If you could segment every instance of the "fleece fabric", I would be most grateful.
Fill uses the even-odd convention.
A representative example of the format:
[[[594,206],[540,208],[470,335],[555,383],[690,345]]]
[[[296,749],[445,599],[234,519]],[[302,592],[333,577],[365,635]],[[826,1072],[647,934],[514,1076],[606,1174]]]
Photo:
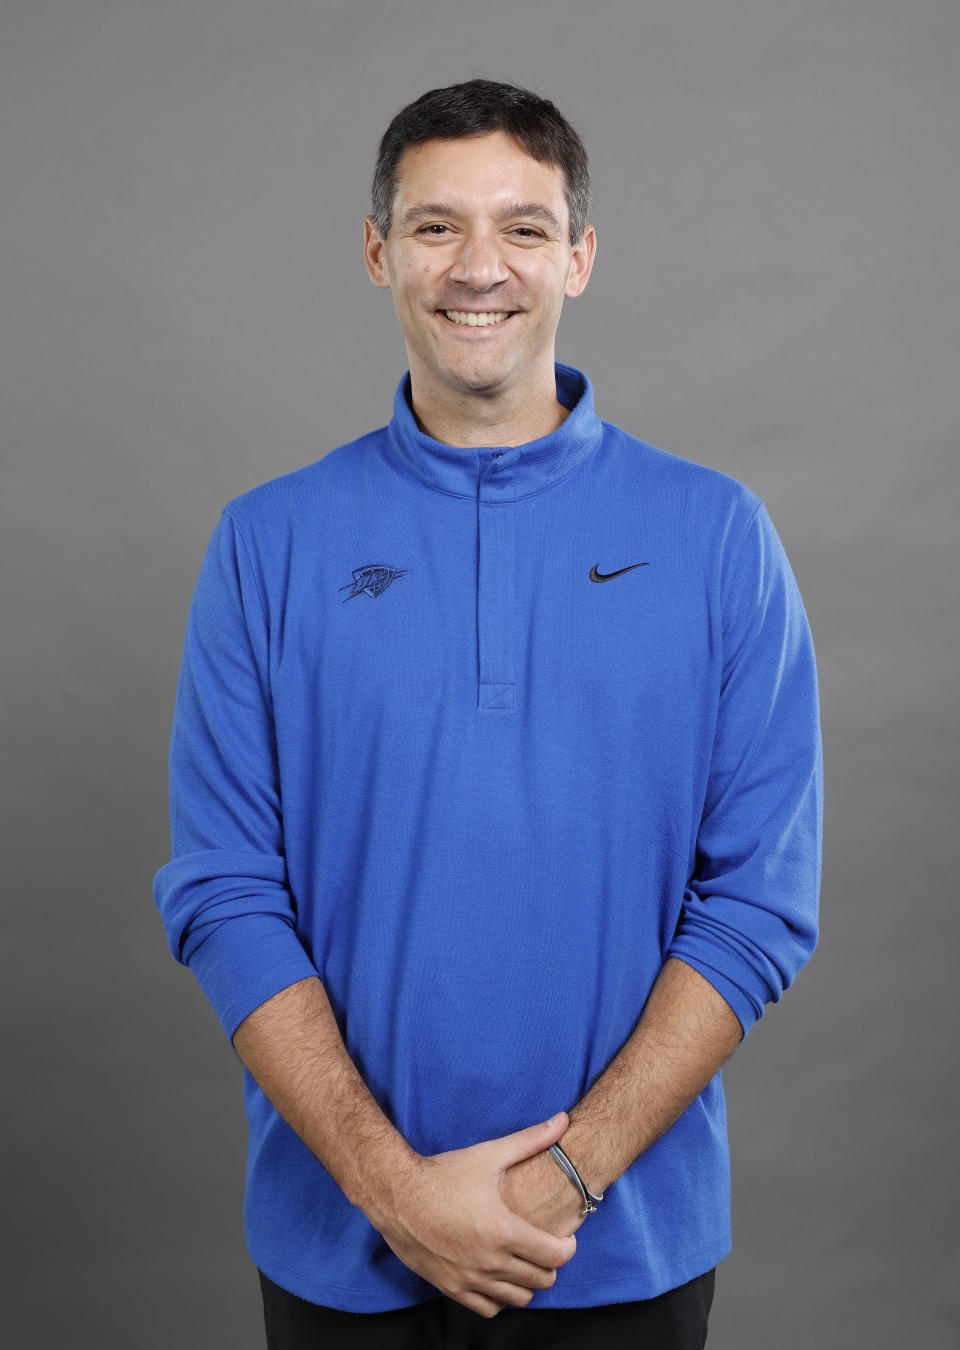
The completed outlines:
[[[398,385],[390,423],[227,502],[210,537],[189,611],[170,745],[171,859],[155,874],[154,893],[172,955],[193,971],[228,1036],[266,999],[311,974],[322,979],[348,1051],[388,1117],[416,1151],[429,1155],[501,1136],[573,1107],[629,1037],[664,961],[674,955],[701,973],[728,1002],[745,1032],[792,982],[816,946],[821,861],[822,755],[814,647],[797,583],[763,500],[736,479],[648,444],[598,417],[586,374],[557,363],[557,397],[569,413],[556,432],[516,447],[455,448],[423,433],[411,409],[409,372]],[[718,1073],[680,1118],[617,1179],[577,1233],[578,1251],[529,1307],[587,1306],[653,1297],[708,1270],[730,1251],[730,1171],[722,1075]],[[249,1256],[274,1282],[311,1301],[355,1313],[396,1309],[436,1296],[436,1289],[400,1261],[243,1069],[249,1143],[243,1219]]]

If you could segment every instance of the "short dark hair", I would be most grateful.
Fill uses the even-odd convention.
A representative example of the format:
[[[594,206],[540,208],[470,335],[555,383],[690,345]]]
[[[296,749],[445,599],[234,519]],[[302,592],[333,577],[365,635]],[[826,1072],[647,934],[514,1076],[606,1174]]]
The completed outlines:
[[[592,208],[587,154],[580,137],[552,102],[518,86],[481,79],[473,80],[428,91],[397,113],[381,139],[371,189],[372,213],[379,236],[385,240],[389,233],[398,183],[397,165],[408,148],[433,138],[450,139],[482,135],[499,130],[509,133],[536,160],[562,170],[570,223],[570,244],[575,246],[582,237]]]

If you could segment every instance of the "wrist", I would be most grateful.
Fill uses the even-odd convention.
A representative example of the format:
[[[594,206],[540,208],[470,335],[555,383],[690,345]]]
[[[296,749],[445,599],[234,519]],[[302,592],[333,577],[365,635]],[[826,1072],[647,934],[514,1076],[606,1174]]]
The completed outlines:
[[[571,1125],[557,1141],[562,1150],[576,1170],[585,1188],[594,1195],[604,1195],[608,1185],[616,1178],[604,1176],[604,1170],[597,1146],[597,1141],[592,1131],[571,1121]]]
[[[414,1151],[399,1133],[393,1146],[368,1157],[358,1170],[353,1188],[348,1198],[356,1207],[362,1210],[379,1231],[399,1218],[411,1194],[415,1191],[418,1178],[431,1160]]]

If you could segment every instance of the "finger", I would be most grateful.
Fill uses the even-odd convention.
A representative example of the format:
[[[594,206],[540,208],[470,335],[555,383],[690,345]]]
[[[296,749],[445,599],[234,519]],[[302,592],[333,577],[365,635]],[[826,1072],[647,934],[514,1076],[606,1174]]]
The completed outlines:
[[[498,1301],[488,1298],[476,1291],[470,1291],[461,1295],[451,1295],[455,1300],[472,1311],[476,1312],[485,1317],[491,1318],[501,1311],[504,1305]]]
[[[533,1297],[534,1290],[527,1286],[506,1280],[492,1280],[484,1285],[484,1295],[509,1306],[522,1308],[527,1306]]]
[[[574,1235],[559,1238],[516,1215],[512,1215],[506,1247],[512,1254],[539,1267],[555,1269],[569,1261],[576,1252],[576,1239]]]
[[[532,1290],[550,1288],[555,1284],[557,1276],[556,1269],[548,1269],[516,1257],[504,1264],[503,1269],[495,1272],[496,1276],[509,1282]]]
[[[492,1141],[487,1141],[495,1147],[498,1164],[505,1169],[515,1163],[541,1152],[565,1133],[569,1122],[566,1113],[561,1111],[549,1121],[540,1122]]]

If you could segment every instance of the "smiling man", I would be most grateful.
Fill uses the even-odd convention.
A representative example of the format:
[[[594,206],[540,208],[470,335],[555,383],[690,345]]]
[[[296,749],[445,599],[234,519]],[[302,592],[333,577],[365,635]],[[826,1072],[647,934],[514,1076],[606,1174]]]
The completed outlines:
[[[365,261],[375,285],[390,287],[408,351],[414,410],[419,422],[438,440],[474,446],[524,444],[557,430],[569,411],[557,398],[553,344],[564,298],[578,296],[587,284],[596,249],[594,228],[577,224],[578,239],[572,243],[562,172],[554,165],[538,162],[507,132],[499,130],[469,139],[431,140],[408,147],[396,168],[397,186],[392,212],[395,222],[382,236],[372,215],[365,222]]]
[[[243,1064],[249,1139],[244,1232],[260,1280],[269,1350],[306,1346],[463,1347],[642,1345],[681,1350],[704,1346],[717,1265],[731,1249],[729,1161],[721,1067],[769,1002],[778,1000],[815,948],[821,859],[822,761],[816,668],[809,626],[790,565],[762,500],[737,480],[654,447],[598,417],[587,374],[554,358],[561,306],[586,288],[596,255],[586,151],[553,103],[511,85],[478,80],[429,92],[397,114],[380,143],[363,251],[371,281],[391,292],[409,357],[388,424],[226,504],[206,550],[188,621],[170,751],[172,856],[153,887],[173,956],[193,969]]]

